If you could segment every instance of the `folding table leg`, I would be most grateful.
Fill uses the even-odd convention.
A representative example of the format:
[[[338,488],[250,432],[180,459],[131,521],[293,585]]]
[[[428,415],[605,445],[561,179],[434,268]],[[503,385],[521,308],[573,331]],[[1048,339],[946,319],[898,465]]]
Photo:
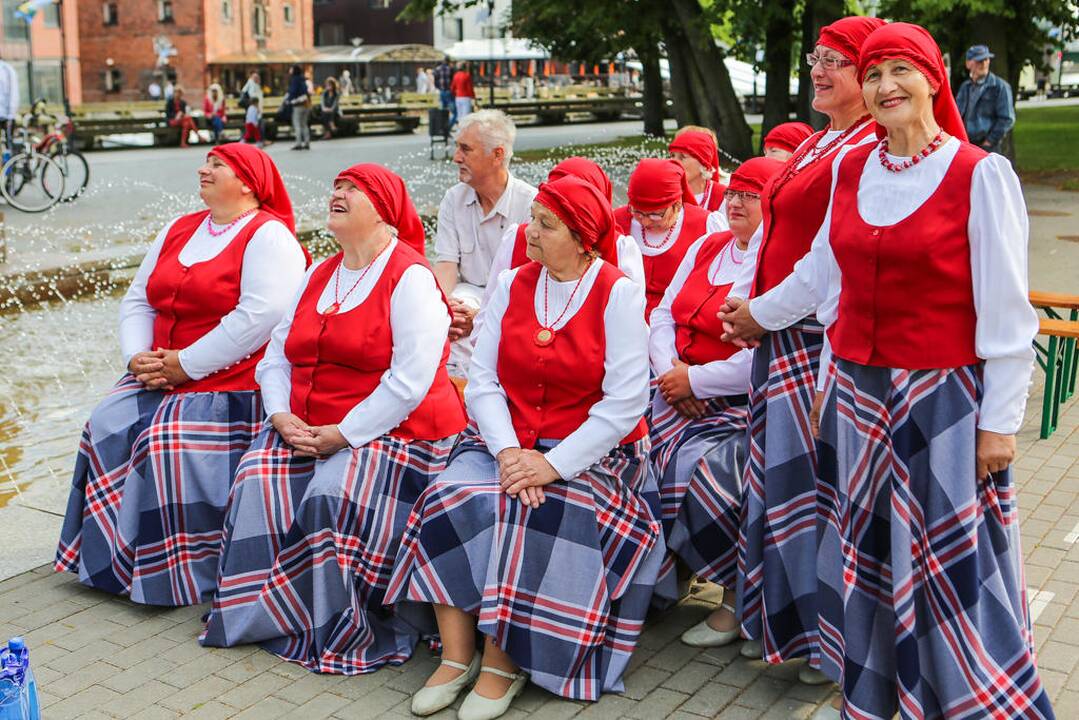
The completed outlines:
[[[1060,377],[1058,352],[1059,338],[1055,336],[1049,336],[1046,361],[1046,374],[1040,435],[1041,439],[1047,439],[1057,427],[1058,409],[1060,400],[1059,383]]]

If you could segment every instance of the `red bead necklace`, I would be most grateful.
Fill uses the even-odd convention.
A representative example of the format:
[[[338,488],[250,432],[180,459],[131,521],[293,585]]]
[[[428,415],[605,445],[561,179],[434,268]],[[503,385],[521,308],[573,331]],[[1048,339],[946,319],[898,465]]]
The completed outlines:
[[[643,244],[647,247],[653,249],[659,249],[665,246],[669,240],[677,224],[677,220],[667,231],[662,241],[658,244],[650,243],[647,238],[647,232],[642,225],[641,230],[641,239]]]
[[[744,257],[740,260],[735,258],[734,250],[737,243],[737,239],[732,237],[728,244],[724,249],[720,251],[719,260],[715,271],[709,279],[710,284],[714,286],[717,284],[716,280],[720,273],[725,262],[724,252],[730,256],[731,263],[734,265],[742,265],[744,262]]]
[[[939,130],[935,137],[930,141],[928,145],[915,155],[898,163],[893,162],[887,157],[889,145],[887,137],[882,140],[879,147],[878,154],[881,165],[887,170],[893,173],[898,173],[910,168],[917,164],[923,159],[927,157],[938,149],[944,143],[943,130]]]
[[[570,295],[565,307],[556,319],[548,324],[548,289],[549,271],[544,270],[544,319],[534,335],[534,341],[537,346],[544,347],[548,346],[555,340],[556,332],[553,328],[565,315],[572,303],[574,297],[588,271],[588,267],[579,278]]]
[[[804,143],[802,149],[788,161],[778,179],[773,183],[769,196],[774,197],[778,194],[779,190],[805,169],[811,166],[820,159],[827,156],[832,150],[846,142],[849,138],[863,127],[864,123],[870,119],[870,115],[866,114],[821,148],[817,148],[816,144],[820,137],[827,133],[828,129],[820,131],[808,141]],[[803,163],[808,156],[808,161]]]
[[[325,316],[330,316],[338,313],[342,305],[348,297],[355,289],[374,265],[382,254],[388,248],[390,243],[388,241],[379,251],[369,264],[363,269],[359,276],[343,297],[338,298],[339,282],[341,270],[344,264],[344,257],[339,263],[334,275],[334,302],[321,313]]]
[[[209,213],[206,218],[207,230],[212,237],[218,237],[225,234],[243,219],[256,212],[259,208],[253,208],[242,213],[226,226],[219,230],[215,230]]]

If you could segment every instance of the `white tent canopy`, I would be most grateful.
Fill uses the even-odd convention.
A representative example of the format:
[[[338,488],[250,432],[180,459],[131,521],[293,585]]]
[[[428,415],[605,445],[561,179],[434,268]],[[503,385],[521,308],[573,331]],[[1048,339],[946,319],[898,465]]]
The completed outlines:
[[[445,50],[446,54],[452,59],[458,61],[477,61],[536,60],[545,60],[550,58],[549,53],[541,47],[533,44],[528,39],[512,38],[500,38],[492,40],[476,39],[459,40]]]
[[[728,71],[736,95],[740,97],[752,96],[754,92],[754,79],[756,79],[756,95],[761,96],[765,94],[766,78],[766,73],[755,71],[751,64],[727,57],[723,60]],[[661,73],[664,80],[670,80],[670,73],[669,62],[665,59],[660,59]],[[797,94],[798,88],[797,78],[791,77],[789,91],[791,95]],[[631,69],[642,70],[641,62],[629,61],[625,65]]]

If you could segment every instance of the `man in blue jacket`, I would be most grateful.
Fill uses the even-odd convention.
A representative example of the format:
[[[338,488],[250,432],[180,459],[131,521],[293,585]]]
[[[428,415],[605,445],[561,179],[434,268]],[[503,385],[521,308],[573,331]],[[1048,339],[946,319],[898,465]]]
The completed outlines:
[[[1011,88],[1002,78],[990,72],[990,59],[994,56],[986,45],[974,45],[966,52],[966,66],[970,76],[959,88],[956,99],[961,114],[971,143],[977,145],[990,152],[999,152],[1003,138],[1014,125],[1015,119]]]

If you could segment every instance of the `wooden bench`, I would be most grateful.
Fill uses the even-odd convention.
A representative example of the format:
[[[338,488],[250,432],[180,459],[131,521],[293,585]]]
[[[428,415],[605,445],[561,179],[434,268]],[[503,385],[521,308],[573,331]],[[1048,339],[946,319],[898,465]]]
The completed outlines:
[[[1046,347],[1035,341],[1038,362],[1046,374],[1041,424],[1040,438],[1048,438],[1058,425],[1060,406],[1073,396],[1075,391],[1079,352],[1077,345],[1079,338],[1079,296],[1065,294],[1034,291],[1030,293],[1030,304],[1046,313],[1048,317],[1040,319],[1039,334],[1048,337]],[[1068,313],[1068,318],[1061,317],[1062,310]]]

